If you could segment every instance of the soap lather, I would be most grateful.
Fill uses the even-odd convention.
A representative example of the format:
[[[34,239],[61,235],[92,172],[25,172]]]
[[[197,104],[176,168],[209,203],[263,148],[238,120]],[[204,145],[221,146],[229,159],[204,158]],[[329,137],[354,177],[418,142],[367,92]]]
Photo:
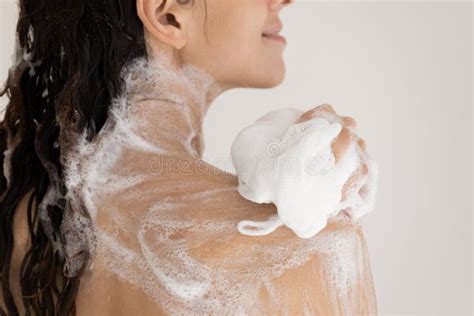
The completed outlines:
[[[231,158],[239,180],[238,191],[244,198],[257,203],[274,203],[277,208],[276,214],[261,222],[246,220],[240,221],[237,227],[240,233],[253,236],[267,235],[280,226],[285,225],[301,238],[311,238],[327,225],[328,218],[336,215],[342,210],[346,210],[352,218],[358,218],[374,209],[378,170],[377,166],[356,142],[352,142],[343,157],[336,163],[330,144],[338,135],[343,127],[340,123],[325,117],[317,117],[301,123],[296,123],[303,112],[292,107],[269,112],[260,118],[253,124],[245,128],[238,134],[231,147]],[[350,191],[345,200],[341,202],[343,186],[356,169],[363,163],[367,164],[369,172],[363,180],[367,189],[361,194],[358,189]]]

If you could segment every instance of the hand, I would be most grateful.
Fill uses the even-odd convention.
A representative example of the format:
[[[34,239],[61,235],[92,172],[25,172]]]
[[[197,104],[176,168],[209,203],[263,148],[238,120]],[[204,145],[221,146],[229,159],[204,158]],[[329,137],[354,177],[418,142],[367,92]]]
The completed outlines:
[[[304,122],[318,117],[327,119],[341,124],[343,128],[337,137],[332,141],[331,146],[335,158],[336,164],[343,157],[352,142],[356,141],[362,151],[366,152],[366,142],[355,133],[357,125],[356,121],[351,117],[337,115],[332,106],[328,104],[322,104],[302,114],[295,124]],[[343,187],[341,202],[345,200],[351,191],[356,190],[364,197],[367,192],[367,188],[364,182],[365,182],[369,171],[368,168],[367,163],[363,163],[349,178]]]

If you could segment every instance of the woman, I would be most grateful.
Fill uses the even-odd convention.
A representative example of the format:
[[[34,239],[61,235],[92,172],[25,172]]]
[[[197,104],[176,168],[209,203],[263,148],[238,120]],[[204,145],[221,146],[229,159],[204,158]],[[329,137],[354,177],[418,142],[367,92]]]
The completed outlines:
[[[11,68],[7,88],[10,98],[2,128],[5,139],[3,192],[0,212],[1,232],[2,313],[12,314],[34,312],[38,314],[125,315],[146,314],[313,314],[376,313],[376,303],[365,240],[360,226],[342,213],[314,238],[301,239],[284,226],[264,238],[240,235],[235,226],[242,219],[261,220],[276,212],[274,204],[256,204],[245,199],[236,192],[238,178],[203,162],[202,120],[210,104],[221,92],[238,87],[271,88],[281,83],[284,77],[283,49],[286,43],[276,34],[282,28],[278,15],[290,0],[222,0],[204,1],[160,0],[35,1],[21,0],[20,5],[17,62]],[[338,117],[345,127],[331,145],[336,159],[341,158],[351,142],[356,140],[354,119]],[[331,106],[323,105],[303,114],[299,122],[323,115],[336,115]],[[368,172],[362,167],[347,183]]]

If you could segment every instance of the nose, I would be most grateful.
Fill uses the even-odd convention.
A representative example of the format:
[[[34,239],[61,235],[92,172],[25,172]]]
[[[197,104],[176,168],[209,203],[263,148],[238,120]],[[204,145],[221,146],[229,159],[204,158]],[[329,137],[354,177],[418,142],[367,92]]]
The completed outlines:
[[[270,1],[269,5],[271,10],[280,10],[284,7],[294,2],[294,0],[270,0]]]

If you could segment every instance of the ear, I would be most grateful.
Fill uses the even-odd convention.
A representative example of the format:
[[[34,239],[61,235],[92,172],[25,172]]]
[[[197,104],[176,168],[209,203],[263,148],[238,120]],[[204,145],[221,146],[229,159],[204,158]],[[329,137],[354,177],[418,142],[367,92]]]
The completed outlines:
[[[182,48],[186,44],[187,40],[185,24],[184,22],[186,18],[186,9],[175,0],[137,0],[137,13],[143,24],[144,29],[157,39],[178,49]]]

